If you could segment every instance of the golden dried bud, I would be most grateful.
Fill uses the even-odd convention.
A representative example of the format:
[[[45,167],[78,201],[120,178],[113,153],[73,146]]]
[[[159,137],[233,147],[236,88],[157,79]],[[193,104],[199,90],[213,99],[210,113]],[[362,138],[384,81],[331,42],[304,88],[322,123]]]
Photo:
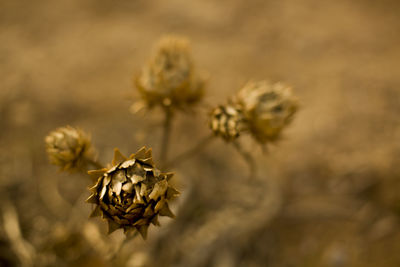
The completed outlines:
[[[136,85],[140,93],[143,100],[148,107],[152,107],[156,105],[181,108],[188,106],[199,101],[203,97],[204,80],[196,73],[189,47],[189,41],[184,38],[173,36],[166,36],[159,41],[156,51],[149,63],[144,68],[141,74],[136,80]]]
[[[124,156],[116,149],[111,168],[98,170],[89,172],[92,176],[99,177],[97,182],[91,189],[92,195],[88,198],[87,202],[96,204],[96,207],[92,213],[91,217],[97,216],[101,216],[108,221],[110,233],[120,228],[124,229],[124,233],[131,234],[137,230],[145,240],[147,234],[147,230],[150,224],[159,225],[158,220],[158,216],[165,216],[174,217],[168,205],[168,201],[178,196],[179,192],[168,183],[173,174],[171,173],[161,173],[155,166],[152,159],[152,151],[144,147],[128,158]]]
[[[229,104],[228,105],[222,106],[222,105],[212,110],[211,114],[210,125],[209,125],[211,129],[216,136],[220,136],[227,141],[231,141],[239,137],[240,133],[246,130],[246,123],[242,111],[239,107]]]
[[[280,83],[271,84],[265,81],[260,82],[250,82],[243,87],[237,94],[237,103],[241,106],[250,131],[257,141],[264,143],[277,140],[280,136],[282,129],[290,123],[294,115],[298,109],[298,100],[293,96],[291,87],[285,85]]]
[[[91,143],[90,138],[86,133],[79,129],[69,126],[65,126],[57,129],[51,132],[45,139],[46,149],[50,162],[55,165],[60,166],[62,170],[74,171],[83,169],[87,163],[86,159],[93,157],[93,151],[91,147]]]

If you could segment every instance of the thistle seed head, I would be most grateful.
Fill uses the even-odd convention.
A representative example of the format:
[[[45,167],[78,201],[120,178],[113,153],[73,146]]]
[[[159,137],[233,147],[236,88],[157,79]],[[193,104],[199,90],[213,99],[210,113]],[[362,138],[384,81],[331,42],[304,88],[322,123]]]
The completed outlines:
[[[91,216],[101,216],[108,221],[110,233],[120,228],[124,229],[124,233],[128,235],[136,231],[140,233],[145,240],[148,228],[150,224],[159,225],[158,220],[158,216],[164,216],[175,217],[169,208],[168,201],[178,196],[179,192],[172,186],[168,182],[173,174],[160,172],[155,166],[152,159],[152,151],[144,147],[128,158],[124,157],[117,148],[112,163],[112,167],[94,171],[90,171],[89,174],[98,178],[96,184],[90,189],[92,194],[87,200],[87,202],[97,204]]]
[[[146,106],[151,107],[158,105],[169,107],[182,108],[189,106],[199,101],[203,97],[204,79],[197,74],[194,66],[190,51],[189,41],[185,38],[173,36],[166,36],[159,41],[157,48],[151,60],[144,68],[140,76],[136,80],[136,85]]]
[[[225,141],[232,141],[239,137],[242,132],[246,130],[246,123],[241,109],[237,106],[230,104],[225,105],[221,105],[216,108],[212,110],[211,114],[210,123],[209,125],[214,134],[214,135],[222,137]]]
[[[55,165],[59,166],[62,170],[75,171],[83,169],[87,163],[85,159],[93,157],[93,151],[91,144],[90,137],[86,133],[79,129],[70,126],[66,126],[57,129],[51,132],[47,135],[45,139],[46,149],[50,162]]]
[[[242,109],[250,130],[252,134],[258,142],[263,143],[274,141],[279,139],[281,132],[292,120],[298,108],[298,100],[293,96],[291,87],[281,83],[272,84],[265,81],[259,82],[250,82],[243,87],[237,94],[237,103]]]

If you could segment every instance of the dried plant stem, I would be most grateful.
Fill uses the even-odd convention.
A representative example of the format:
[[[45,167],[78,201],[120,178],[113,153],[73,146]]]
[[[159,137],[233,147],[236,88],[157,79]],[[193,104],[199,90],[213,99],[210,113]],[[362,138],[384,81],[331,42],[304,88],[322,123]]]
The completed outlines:
[[[251,179],[255,178],[256,172],[256,164],[254,159],[251,154],[243,149],[239,142],[235,141],[234,140],[233,144],[236,149],[246,162],[248,164],[250,173],[249,174],[249,179]]]
[[[81,212],[82,205],[86,204],[84,203],[87,198],[87,190],[85,187],[84,189],[80,195],[73,204],[69,212],[68,220],[66,223],[67,226],[72,228],[80,224],[86,220],[87,220],[87,214],[83,215]]]
[[[70,210],[72,206],[60,193],[58,187],[58,179],[52,179],[45,177],[39,176],[39,194],[42,200],[45,205],[52,213],[60,218],[64,219],[66,215],[65,211]]]
[[[111,255],[109,255],[109,259],[111,260],[115,260],[122,250],[123,248],[127,243],[138,235],[138,233],[139,232],[135,231],[132,236],[127,236],[119,243],[117,247]]]
[[[182,153],[169,162],[168,162],[167,166],[169,167],[173,167],[197,154],[209,144],[211,143],[211,141],[215,139],[213,135],[210,135],[202,139],[195,145],[193,147]]]
[[[101,169],[104,168],[104,165],[99,162],[99,161],[92,158],[87,158],[85,159],[88,164],[97,169]]]
[[[163,132],[161,144],[161,152],[160,159],[163,165],[167,162],[169,145],[170,141],[171,130],[173,115],[172,111],[169,107],[165,107],[167,108],[164,108],[165,115],[163,128]]]

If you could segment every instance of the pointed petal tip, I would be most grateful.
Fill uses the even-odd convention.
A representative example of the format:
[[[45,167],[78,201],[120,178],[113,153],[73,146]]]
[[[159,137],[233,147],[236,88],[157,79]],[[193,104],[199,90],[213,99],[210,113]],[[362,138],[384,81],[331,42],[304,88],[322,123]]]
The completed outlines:
[[[174,173],[172,172],[166,172],[168,173],[164,173],[165,178],[169,181],[174,175]]]
[[[131,226],[124,226],[123,229],[123,231],[125,235],[128,240],[134,237],[136,232],[136,228]]]
[[[86,188],[93,193],[93,194],[97,192],[98,183],[95,184],[95,185],[88,187]]]
[[[91,194],[87,200],[86,198],[86,201],[84,202],[89,203],[97,204],[97,199],[95,195],[96,194],[92,194],[92,196]]]
[[[146,158],[146,147],[144,146],[140,148],[134,155],[135,158],[139,159],[143,160],[142,159]]]
[[[128,159],[122,154],[118,148],[114,148],[114,156],[112,161],[112,165],[114,166],[117,165],[122,162]]]
[[[159,215],[164,216],[170,217],[171,218],[175,218],[175,215],[174,214],[170,209],[168,205],[168,203],[165,203],[161,209],[160,208]]]
[[[96,206],[96,207],[91,213],[89,217],[90,218],[97,217],[102,215],[102,212],[99,206]]]
[[[138,232],[139,232],[143,239],[144,240],[146,240],[147,239],[148,225],[144,225],[140,226],[137,226],[136,228]]]
[[[173,199],[179,196],[180,194],[180,192],[175,188],[171,186],[169,186],[166,192],[166,198],[169,199]]]
[[[156,226],[160,226],[160,224],[158,220],[158,215],[155,215],[151,221],[152,224]]]
[[[152,158],[152,148],[150,148],[146,151],[145,155],[146,153],[146,158]]]
[[[113,221],[109,219],[108,220],[108,234],[110,234],[117,230],[119,228],[119,224],[118,224]]]

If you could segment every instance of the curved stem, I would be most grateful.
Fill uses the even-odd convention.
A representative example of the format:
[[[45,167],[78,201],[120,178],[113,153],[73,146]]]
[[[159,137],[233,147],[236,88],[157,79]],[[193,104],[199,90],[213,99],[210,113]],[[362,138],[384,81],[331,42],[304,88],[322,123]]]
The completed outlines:
[[[102,166],[104,165],[102,164],[97,160],[95,160],[91,158],[87,158],[85,159],[87,163],[97,169],[101,169],[105,167]]]
[[[240,144],[236,141],[232,142],[237,151],[238,151],[246,162],[248,164],[250,173],[249,174],[249,178],[251,179],[255,177],[256,173],[256,164],[254,159],[251,154],[243,149]]]
[[[186,151],[182,153],[169,162],[168,163],[167,165],[171,167],[177,165],[185,160],[186,160],[190,158],[196,154],[201,150],[205,148],[213,139],[214,141],[214,137],[213,135],[209,135],[201,140],[194,146]]]
[[[172,124],[173,114],[171,109],[167,107],[168,108],[164,108],[165,116],[163,128],[163,133],[161,145],[161,152],[160,159],[163,164],[167,163],[168,152],[170,140],[171,126]]]
[[[58,184],[59,180],[58,176],[53,179],[46,177],[38,176],[39,188],[39,195],[42,200],[44,204],[49,210],[54,215],[62,219],[64,219],[66,215],[65,211],[69,211],[72,206],[62,195],[59,190]]]
[[[115,250],[110,256],[109,254],[109,259],[111,260],[115,260],[120,252],[121,252],[123,248],[127,243],[138,235],[138,233],[136,230],[133,235],[128,237],[127,235],[121,242],[120,242],[118,246]]]

